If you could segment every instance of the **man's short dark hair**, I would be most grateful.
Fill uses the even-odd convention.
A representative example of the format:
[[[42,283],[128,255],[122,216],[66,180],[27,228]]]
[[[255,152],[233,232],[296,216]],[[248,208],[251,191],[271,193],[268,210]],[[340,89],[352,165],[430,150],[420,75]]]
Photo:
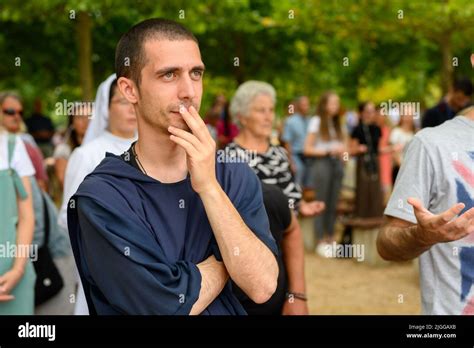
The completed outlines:
[[[453,86],[453,90],[456,91],[461,91],[465,96],[469,97],[472,95],[473,91],[473,86],[471,81],[469,78],[465,77],[466,78],[461,78],[454,81]]]
[[[177,40],[191,40],[199,43],[195,36],[186,28],[182,25],[174,21],[160,18],[152,18],[138,23],[122,36],[117,45],[115,55],[115,69],[117,78],[122,77],[130,78],[138,85],[140,85],[141,71],[146,63],[146,56],[144,50],[144,43],[149,39],[162,39],[174,41]]]

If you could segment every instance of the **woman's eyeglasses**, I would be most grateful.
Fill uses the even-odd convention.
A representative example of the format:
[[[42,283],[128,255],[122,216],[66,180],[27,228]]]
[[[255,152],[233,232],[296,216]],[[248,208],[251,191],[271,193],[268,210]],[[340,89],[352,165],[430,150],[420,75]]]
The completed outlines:
[[[13,116],[17,114],[22,117],[23,115],[23,110],[18,110],[11,108],[6,108],[8,109],[3,109],[3,112],[4,114],[9,116]]]

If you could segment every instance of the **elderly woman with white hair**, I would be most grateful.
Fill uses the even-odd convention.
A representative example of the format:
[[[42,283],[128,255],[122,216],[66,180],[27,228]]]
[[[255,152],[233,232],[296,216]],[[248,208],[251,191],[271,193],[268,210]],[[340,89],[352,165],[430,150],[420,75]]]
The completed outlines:
[[[307,314],[304,273],[304,250],[300,227],[295,215],[299,213],[306,216],[313,216],[322,212],[325,203],[319,202],[303,202],[301,188],[297,184],[291,171],[289,159],[286,151],[283,147],[270,145],[270,139],[275,113],[276,92],[270,84],[257,81],[248,81],[241,85],[237,90],[230,104],[230,111],[240,127],[240,134],[226,147],[226,152],[232,157],[248,159],[250,154],[249,164],[265,186],[271,186],[279,188],[281,198],[277,204],[277,209],[267,207],[267,200],[265,195],[268,190],[263,190],[265,205],[273,234],[281,252],[280,273],[287,273],[287,283],[286,296],[288,300],[283,303],[282,314]],[[281,217],[286,215],[290,217],[286,222]],[[275,197],[279,195],[274,193],[269,193]],[[278,289],[274,296],[278,296]],[[289,213],[285,215],[285,209]],[[249,313],[248,308],[244,305]]]

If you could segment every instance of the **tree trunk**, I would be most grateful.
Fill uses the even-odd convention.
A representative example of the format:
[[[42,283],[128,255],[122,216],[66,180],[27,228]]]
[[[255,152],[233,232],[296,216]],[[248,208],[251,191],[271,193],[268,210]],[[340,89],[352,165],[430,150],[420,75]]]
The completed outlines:
[[[236,46],[236,52],[237,56],[233,59],[238,58],[239,60],[239,66],[237,67],[234,66],[234,77],[238,85],[242,84],[245,80],[245,70],[243,64],[243,60],[245,53],[243,39],[240,34],[237,33],[235,38]]]
[[[82,92],[82,98],[86,101],[92,101],[94,96],[93,88],[92,57],[91,58],[92,50],[92,31],[91,33],[92,26],[92,22],[91,18],[87,12],[79,12],[77,21],[76,30],[79,54],[79,72],[80,84]]]
[[[447,93],[452,84],[453,80],[453,57],[452,50],[451,33],[448,31],[443,34],[440,41],[442,56],[442,60],[441,79],[443,95]]]

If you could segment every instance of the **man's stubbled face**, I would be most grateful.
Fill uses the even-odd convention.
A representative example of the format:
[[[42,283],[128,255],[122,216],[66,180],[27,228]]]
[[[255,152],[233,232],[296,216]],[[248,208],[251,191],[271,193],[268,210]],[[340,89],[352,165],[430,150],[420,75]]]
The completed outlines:
[[[181,129],[190,130],[179,112],[180,104],[188,108],[192,105],[199,111],[203,91],[202,80],[204,66],[197,43],[191,40],[178,40],[172,41],[165,39],[151,39],[146,41],[143,48],[146,56],[146,62],[141,72],[141,82],[139,88],[139,98],[137,108],[140,116],[146,123],[167,133],[167,128],[171,125]]]

